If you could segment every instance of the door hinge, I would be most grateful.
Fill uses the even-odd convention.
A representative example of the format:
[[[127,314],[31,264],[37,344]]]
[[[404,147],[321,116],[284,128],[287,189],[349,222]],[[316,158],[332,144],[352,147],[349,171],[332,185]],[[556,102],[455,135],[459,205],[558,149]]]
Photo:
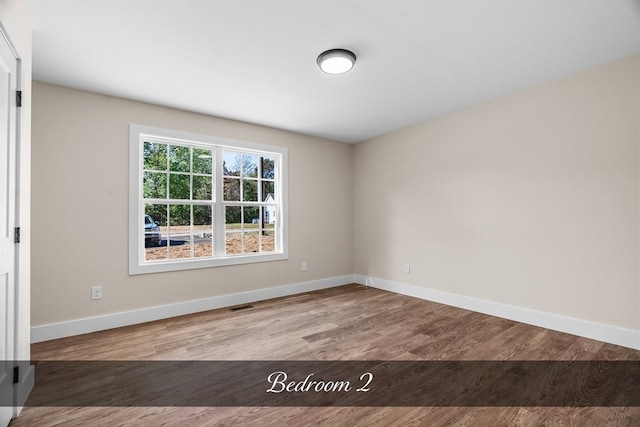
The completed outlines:
[[[20,227],[15,227],[14,232],[14,243],[20,243],[20,238],[21,238],[20,234],[21,232]]]
[[[22,92],[23,91],[19,90],[17,91],[16,92],[16,106],[18,107],[22,107]]]
[[[15,384],[19,383],[19,366],[15,366],[13,369],[13,384]]]

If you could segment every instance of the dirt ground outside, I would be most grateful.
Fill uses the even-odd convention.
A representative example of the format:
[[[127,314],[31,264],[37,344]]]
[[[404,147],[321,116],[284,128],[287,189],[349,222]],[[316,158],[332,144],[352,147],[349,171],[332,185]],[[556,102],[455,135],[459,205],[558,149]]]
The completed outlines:
[[[248,232],[243,233],[226,233],[226,254],[233,254],[274,252],[275,248],[275,239],[272,231],[262,235],[257,232]],[[172,246],[166,244],[162,246],[145,248],[145,261],[154,261],[170,259],[180,259],[191,258],[191,246],[189,243]],[[208,257],[212,257],[212,246],[211,242],[199,243],[193,244],[194,254],[194,258]],[[243,249],[243,239],[244,241],[244,252]]]

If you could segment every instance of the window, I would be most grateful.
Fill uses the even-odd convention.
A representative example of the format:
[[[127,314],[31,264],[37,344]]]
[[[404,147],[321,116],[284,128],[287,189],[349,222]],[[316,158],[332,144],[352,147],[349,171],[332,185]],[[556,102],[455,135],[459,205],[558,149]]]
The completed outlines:
[[[287,259],[286,194],[286,148],[262,145],[131,124],[130,130],[130,274],[137,274]]]

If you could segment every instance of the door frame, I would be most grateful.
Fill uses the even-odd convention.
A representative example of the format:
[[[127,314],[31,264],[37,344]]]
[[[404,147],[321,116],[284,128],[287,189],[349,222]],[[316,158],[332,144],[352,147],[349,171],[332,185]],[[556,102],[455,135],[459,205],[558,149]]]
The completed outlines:
[[[12,323],[13,345],[11,357],[15,364],[21,371],[25,371],[23,363],[19,363],[17,359],[21,357],[20,351],[22,326],[19,321],[21,312],[20,295],[21,284],[20,269],[20,244],[14,242],[13,279],[13,302],[13,316]],[[21,208],[20,199],[21,177],[21,126],[22,122],[21,109],[14,98],[13,106],[15,113],[13,120],[15,128],[15,142],[13,158],[8,160],[13,162],[13,201],[14,227],[20,227],[20,218]],[[22,91],[22,62],[18,50],[4,24],[0,21],[0,36],[6,43],[16,61],[15,90]],[[14,419],[19,413],[28,393],[25,394],[22,386],[25,372],[20,372],[18,383],[13,385],[13,397],[14,401],[13,414]]]

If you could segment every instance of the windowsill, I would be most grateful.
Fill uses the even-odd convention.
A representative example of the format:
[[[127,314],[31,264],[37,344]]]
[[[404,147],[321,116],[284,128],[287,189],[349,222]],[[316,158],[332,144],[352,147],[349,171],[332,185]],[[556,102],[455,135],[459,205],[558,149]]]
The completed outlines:
[[[139,265],[130,264],[129,275],[134,275],[174,271],[219,267],[285,260],[289,259],[287,253],[270,253],[257,255],[251,254],[235,255],[222,258],[194,259],[182,259],[152,262]]]

